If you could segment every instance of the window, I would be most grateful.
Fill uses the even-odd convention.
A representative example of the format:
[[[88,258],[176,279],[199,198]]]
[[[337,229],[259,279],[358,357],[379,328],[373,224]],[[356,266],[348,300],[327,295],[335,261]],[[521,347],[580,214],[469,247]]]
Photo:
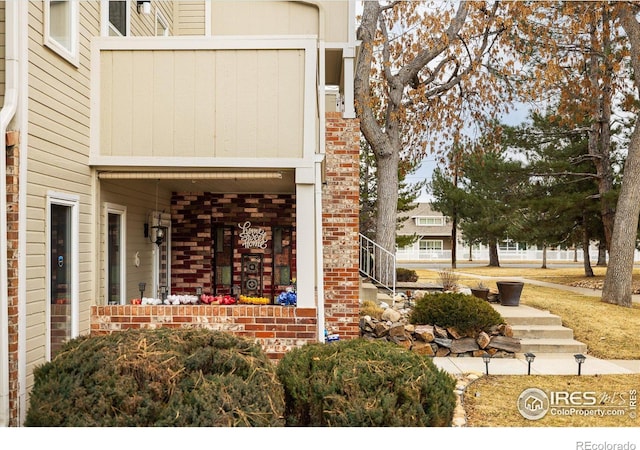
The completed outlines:
[[[114,205],[107,205],[107,209],[106,250],[105,254],[107,259],[105,266],[106,272],[106,293],[105,297],[108,304],[126,304],[126,291],[125,270],[126,266],[125,257],[126,252],[125,247],[126,213],[126,208]]]
[[[419,226],[443,226],[444,224],[444,217],[439,217],[435,216],[437,217],[416,217],[416,225]]]
[[[128,36],[129,1],[127,0],[108,0],[108,16],[109,36]]]
[[[422,251],[442,251],[443,249],[443,241],[441,240],[425,239],[420,239],[419,244],[419,250]]]
[[[78,277],[79,273],[78,254],[78,201],[75,197],[62,194],[49,194],[47,202],[48,208],[47,224],[48,228],[48,255],[49,259],[48,270],[48,354],[49,359],[57,353],[64,343],[78,335],[78,306],[79,288]]]
[[[53,50],[68,61],[75,65],[79,65],[78,46],[79,33],[78,32],[78,2],[71,0],[45,0],[44,7],[44,44]]]

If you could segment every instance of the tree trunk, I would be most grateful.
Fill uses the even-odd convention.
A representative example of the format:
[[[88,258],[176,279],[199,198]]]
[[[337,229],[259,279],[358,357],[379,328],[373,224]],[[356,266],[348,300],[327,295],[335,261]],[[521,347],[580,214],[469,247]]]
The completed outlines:
[[[602,240],[600,240],[598,244],[598,257],[596,266],[601,267],[606,267],[607,265],[607,254],[606,243]]]
[[[457,264],[456,256],[457,246],[457,216],[454,208],[454,212],[452,220],[452,224],[451,247],[451,268],[455,269]]]
[[[500,267],[499,261],[498,248],[497,241],[493,238],[489,243],[488,248],[489,246],[489,266],[494,267]]]
[[[602,293],[601,301],[628,307],[632,305],[633,280],[632,275],[638,224],[638,216],[640,212],[640,128],[637,121],[629,143],[628,153],[623,173],[621,189],[616,209],[616,218],[614,222],[608,265]],[[640,61],[637,57],[640,52],[640,25],[636,19],[632,5],[628,4],[620,4],[618,11],[622,26],[627,34],[631,49],[631,55],[635,55],[631,60],[636,88],[640,86]]]
[[[542,254],[542,263],[541,268],[543,269],[547,269],[547,245],[545,244],[543,245]]]
[[[602,53],[595,50],[599,48],[598,38],[595,31],[598,27],[595,16],[592,26],[594,31],[591,35],[592,50],[589,61],[590,82],[592,91],[592,116],[594,120],[588,135],[588,151],[593,160],[596,170],[598,185],[601,219],[603,224],[606,247],[610,249],[615,212],[613,207],[610,203],[608,194],[613,190],[613,177],[610,158],[611,145],[610,137],[611,101],[612,88],[611,83],[611,64],[609,60],[609,55],[611,50],[610,37],[610,19],[605,6],[603,10],[602,23],[603,28],[602,37]],[[601,53],[605,54],[604,61],[601,61]]]
[[[586,226],[583,226],[582,240],[583,254],[583,262],[584,272],[586,277],[593,277],[594,275],[593,270],[591,266],[590,259],[589,244],[590,242],[589,233]],[[585,223],[587,221],[582,221]]]
[[[376,242],[385,249],[390,252],[395,254],[395,247],[396,227],[392,225],[396,223],[398,192],[398,152],[393,151],[381,156],[377,156],[378,178],[377,198],[378,206],[376,220]],[[380,258],[375,261],[376,267],[376,272],[381,276],[380,280],[389,285],[392,280],[391,277],[396,275],[393,272],[392,261]]]

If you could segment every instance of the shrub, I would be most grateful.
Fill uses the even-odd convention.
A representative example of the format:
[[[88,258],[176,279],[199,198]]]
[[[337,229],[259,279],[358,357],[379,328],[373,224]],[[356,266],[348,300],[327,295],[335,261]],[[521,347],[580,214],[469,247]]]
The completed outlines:
[[[369,316],[375,319],[380,320],[384,309],[371,300],[366,300],[362,302],[359,311],[359,316]]]
[[[473,296],[457,293],[438,293],[434,294],[426,294],[420,298],[416,299],[416,303],[409,317],[409,322],[413,324],[422,324],[437,325],[444,328],[454,327],[461,335],[474,336],[481,331],[489,332],[493,326],[505,323],[501,315],[486,301]]]
[[[312,344],[290,351],[278,363],[277,373],[285,389],[287,426],[373,427],[388,426],[408,427],[413,426],[450,426],[455,406],[454,379],[447,373],[438,369],[428,357],[419,355],[393,343],[359,339],[323,344]]]
[[[396,278],[397,282],[418,282],[418,276],[415,270],[408,269],[404,268],[396,268]]]
[[[283,426],[284,392],[277,378],[274,365],[257,344],[229,334],[201,329],[175,329],[161,328],[156,330],[129,330],[98,337],[81,337],[68,342],[51,362],[45,363],[34,370],[35,381],[31,394],[25,424],[31,426],[123,427],[128,426]]]
[[[439,279],[444,291],[455,290],[459,280],[459,276],[456,272],[451,269],[445,269],[438,272]]]

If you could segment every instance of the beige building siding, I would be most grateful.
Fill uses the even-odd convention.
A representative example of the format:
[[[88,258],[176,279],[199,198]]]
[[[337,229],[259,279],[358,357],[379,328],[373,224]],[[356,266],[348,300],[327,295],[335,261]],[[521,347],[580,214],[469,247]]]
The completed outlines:
[[[175,1],[174,12],[174,29],[175,35],[186,36],[204,36],[206,29],[205,19],[206,15],[205,13],[206,9],[204,0],[194,1]]]
[[[348,1],[329,0],[331,1],[304,2],[290,1],[273,2],[255,1],[212,1],[211,6],[211,34],[216,35],[317,35],[327,42],[348,42],[348,25],[344,19],[348,14]],[[319,17],[320,12],[324,17],[323,22]],[[324,29],[320,30],[321,21]]]
[[[226,1],[214,1],[211,5],[211,35],[318,35],[318,9],[312,5],[296,2]]]
[[[148,220],[149,214],[156,208],[155,184],[147,181],[133,181],[101,181],[100,216],[100,221],[103,225],[99,231],[99,265],[100,285],[95,304],[102,305],[107,304],[105,284],[107,280],[105,264],[106,259],[106,229],[104,225],[108,222],[106,204],[126,206],[125,242],[126,240],[125,259],[126,268],[122,271],[127,274],[125,303],[129,303],[131,299],[140,297],[138,282],[147,282],[145,296],[153,297],[152,288],[153,260],[158,255],[154,252],[157,246],[144,236],[144,225]],[[170,211],[171,191],[159,184],[157,207],[159,211]],[[135,265],[137,253],[139,265]]]
[[[168,35],[173,35],[173,18],[174,8],[172,0],[153,0],[151,7],[151,14],[147,15],[137,13],[137,1],[130,1],[130,36],[152,36],[156,35],[156,16],[158,13],[167,21],[167,25],[170,31]]]
[[[100,151],[102,156],[205,157],[260,158],[301,158],[303,149],[304,77],[305,52],[298,49],[266,50],[197,50],[101,51],[101,101]]]
[[[92,201],[92,176],[88,164],[90,103],[89,98],[89,52],[91,36],[99,35],[100,2],[80,2],[80,50],[79,67],[73,65],[43,44],[43,2],[29,2],[29,80],[28,149],[26,194],[27,238],[26,309],[27,389],[33,384],[32,371],[35,366],[44,362],[46,354],[47,304],[47,193],[55,192],[78,197],[79,227],[77,231],[79,258],[79,330],[89,331],[89,307],[95,302],[93,271],[95,251],[92,238],[95,225]]]

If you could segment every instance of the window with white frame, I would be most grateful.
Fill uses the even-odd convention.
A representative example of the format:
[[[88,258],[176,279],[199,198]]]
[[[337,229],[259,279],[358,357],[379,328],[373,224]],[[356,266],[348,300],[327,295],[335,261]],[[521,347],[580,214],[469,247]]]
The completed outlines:
[[[129,12],[129,0],[108,0],[108,32],[109,36],[128,36]]]
[[[49,193],[47,197],[47,251],[48,255],[47,274],[48,283],[47,288],[48,299],[47,306],[48,325],[47,330],[47,359],[51,359],[67,341],[78,336],[79,324],[79,244],[78,240],[79,232],[79,202],[78,197],[59,193]]]
[[[105,234],[106,234],[105,242],[106,246],[105,253],[106,261],[104,266],[106,279],[105,286],[106,290],[105,297],[108,304],[126,304],[126,263],[125,259],[126,249],[126,240],[125,236],[126,226],[126,207],[113,204],[106,204],[106,213],[107,217]]]
[[[430,216],[426,217],[416,217],[416,225],[419,226],[443,226],[444,224],[444,217],[438,216]]]
[[[74,0],[45,0],[44,5],[44,44],[68,61],[77,66],[79,64],[78,47],[79,34],[78,30],[79,13],[78,15],[79,2]]]
[[[425,239],[424,238],[419,240],[419,251],[443,251],[443,240]]]

